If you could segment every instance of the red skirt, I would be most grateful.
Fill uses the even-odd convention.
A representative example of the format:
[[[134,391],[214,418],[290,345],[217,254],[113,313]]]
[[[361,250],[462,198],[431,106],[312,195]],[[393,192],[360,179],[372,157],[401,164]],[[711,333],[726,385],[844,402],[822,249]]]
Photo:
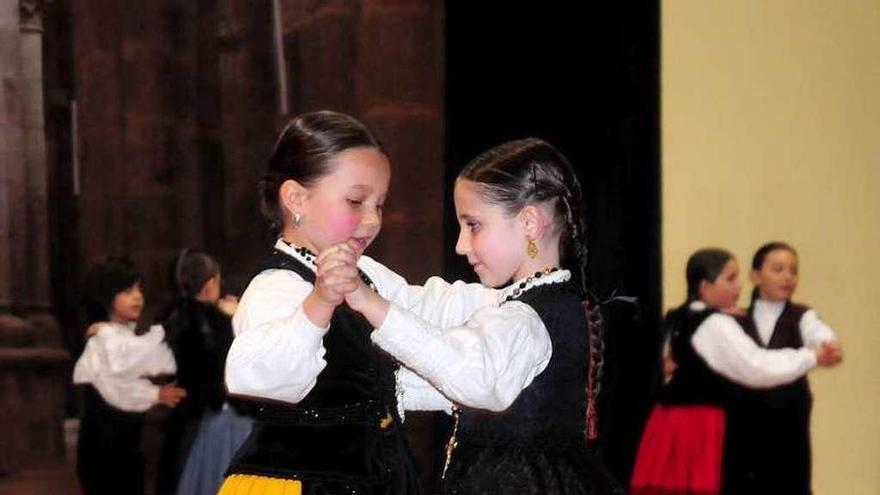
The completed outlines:
[[[672,406],[656,405],[652,412],[641,440],[631,483],[631,495],[714,495],[719,493],[720,489],[725,420],[725,414],[722,408],[705,405],[692,405]]]

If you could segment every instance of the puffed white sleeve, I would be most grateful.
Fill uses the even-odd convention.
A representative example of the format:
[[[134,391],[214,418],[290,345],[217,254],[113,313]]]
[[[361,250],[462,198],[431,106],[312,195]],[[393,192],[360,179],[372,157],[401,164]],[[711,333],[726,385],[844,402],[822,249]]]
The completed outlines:
[[[325,367],[323,339],[329,327],[320,327],[312,323],[303,311],[302,303],[314,287],[290,270],[267,270],[256,276],[243,294],[233,318],[233,327],[236,335],[227,357],[225,376],[227,388],[230,394],[248,396],[296,403],[303,399],[315,385],[318,375]]]
[[[381,264],[367,257],[362,257],[359,266],[376,284],[378,292],[386,299],[401,308],[437,326],[448,327],[463,324],[479,307],[499,304],[499,291],[476,283],[466,283],[462,281],[448,282],[440,277],[431,277],[421,285],[410,285],[403,277]]]
[[[105,327],[87,341],[84,351],[74,366],[73,384],[91,384],[106,402],[119,409],[131,412],[143,412],[158,403],[159,387],[141,376],[170,372],[174,371],[174,362],[169,349],[161,340],[153,345],[155,349],[140,345],[151,341],[149,334],[138,336],[120,333],[109,327]],[[138,352],[126,357],[123,353],[126,348]]]
[[[836,340],[835,332],[820,318],[815,310],[810,309],[802,315],[799,325],[803,342],[806,347],[811,348],[815,348],[823,342]]]
[[[493,305],[480,308],[462,325],[446,328],[438,326],[392,303],[385,321],[371,336],[376,344],[433,385],[450,400],[468,407],[499,411],[505,410],[545,367],[549,361],[552,351],[549,335],[538,314],[530,306],[514,300],[500,307]]]
[[[451,411],[453,403],[443,395],[431,384],[411,370],[402,366],[399,370],[397,376],[399,385],[402,389],[401,399],[402,405],[404,410],[427,411],[434,411],[438,410]]]
[[[98,375],[91,383],[98,391],[104,400],[119,409],[130,412],[143,412],[158,404],[158,399],[160,387],[152,384],[148,379],[138,378],[123,380],[118,380],[106,375]]]
[[[768,388],[791,382],[802,376],[816,365],[815,353],[807,348],[793,349],[763,349],[747,336],[739,324],[729,315],[717,313],[708,317],[698,328],[692,337],[691,342],[695,350],[714,371],[735,382],[753,388]]]
[[[165,335],[164,328],[160,325],[153,325],[146,333],[139,335],[132,333],[125,333],[115,332],[110,328],[102,328],[88,341],[103,348],[109,373],[116,375],[137,376],[152,376],[164,374],[172,374],[176,372],[176,364],[171,350],[164,340]]]

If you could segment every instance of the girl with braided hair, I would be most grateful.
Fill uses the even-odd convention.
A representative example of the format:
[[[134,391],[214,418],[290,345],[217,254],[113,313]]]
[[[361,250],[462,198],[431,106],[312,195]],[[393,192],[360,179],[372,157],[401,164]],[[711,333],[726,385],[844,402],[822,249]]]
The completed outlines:
[[[376,329],[371,334],[372,341],[429,382],[454,403],[455,428],[447,447],[443,486],[444,494],[594,494],[615,493],[618,489],[590,445],[596,434],[595,406],[599,368],[600,317],[586,294],[584,232],[579,181],[567,159],[551,145],[539,139],[523,139],[502,144],[478,156],[459,174],[454,191],[456,213],[461,229],[455,251],[466,257],[484,286],[499,288],[499,304],[478,309],[464,325],[444,328],[432,324],[362,286],[345,295],[348,305],[365,316]]]
[[[164,323],[168,337],[168,342],[177,363],[177,383],[188,391],[188,397],[165,419],[162,429],[164,439],[159,459],[157,495],[181,494],[194,495],[215,494],[223,481],[225,472],[232,457],[251,431],[251,421],[227,395],[224,380],[225,361],[233,339],[231,318],[237,306],[237,298],[230,295],[221,296],[222,281],[221,266],[213,257],[199,250],[182,249],[174,264],[174,283],[177,295],[173,309]]]

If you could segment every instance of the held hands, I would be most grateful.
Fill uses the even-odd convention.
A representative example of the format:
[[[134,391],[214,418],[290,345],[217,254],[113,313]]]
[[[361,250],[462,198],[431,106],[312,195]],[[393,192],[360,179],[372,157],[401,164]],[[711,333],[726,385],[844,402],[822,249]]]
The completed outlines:
[[[677,362],[673,358],[671,352],[667,351],[668,352],[664,352],[662,362],[662,369],[664,380],[668,382],[671,378],[678,366]]]
[[[836,341],[824,341],[814,351],[816,355],[817,366],[828,367],[839,364],[842,360],[842,346]]]
[[[375,327],[380,327],[384,321],[389,310],[389,303],[381,296],[369,287],[360,277],[360,272],[356,273],[354,282],[355,286],[354,290],[345,293],[345,301],[351,309],[359,312]],[[347,246],[354,251],[355,247],[351,243]],[[355,264],[355,270],[358,270]]]
[[[176,386],[176,381],[160,387],[159,392],[158,401],[162,404],[168,407],[173,408],[177,406],[181,400],[185,398],[187,394],[185,389]]]
[[[345,301],[345,295],[355,290],[360,282],[356,264],[358,256],[356,251],[343,242],[331,246],[320,252],[315,262],[317,268],[315,285],[312,291],[303,303],[303,310],[310,321],[316,325],[323,327],[329,324],[336,306]]]
[[[231,316],[234,314],[237,308],[239,300],[238,297],[231,295],[226,295],[217,300],[216,304],[217,308],[226,315]]]
[[[317,266],[315,287],[314,291],[321,301],[334,307],[342,303],[345,299],[346,294],[356,290],[361,283],[356,263],[359,255],[346,243],[340,243],[331,246],[321,252],[315,262]]]
[[[91,324],[87,329],[85,335],[85,340],[97,334],[102,327],[106,322],[97,322]]]
[[[344,302],[352,309],[361,313],[375,327],[381,326],[387,314],[390,304],[367,286],[361,278],[357,265],[359,256],[357,251],[351,243],[341,243],[332,246],[321,252],[315,262],[318,268],[315,287],[313,294],[325,308],[330,308],[330,312],[326,314],[325,324],[332,316],[332,309]]]

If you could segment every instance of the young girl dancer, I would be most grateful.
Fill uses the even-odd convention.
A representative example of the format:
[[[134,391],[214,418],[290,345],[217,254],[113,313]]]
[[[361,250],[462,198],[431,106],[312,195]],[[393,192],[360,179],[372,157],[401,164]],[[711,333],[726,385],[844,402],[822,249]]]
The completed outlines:
[[[90,334],[84,350],[74,367],[73,382],[84,386],[84,405],[80,428],[77,458],[77,472],[86,495],[120,493],[141,494],[144,490],[144,462],[141,450],[141,435],[144,413],[158,403],[174,408],[185,395],[185,390],[172,385],[154,386],[146,377],[173,374],[176,369],[172,353],[163,340],[165,336],[162,326],[154,325],[144,335],[136,335],[133,330],[145,304],[141,287],[141,277],[126,261],[111,259],[92,268],[87,276],[85,298],[87,312],[91,321]]]
[[[812,405],[812,396],[806,375],[790,383],[764,390],[742,390],[728,409],[728,431],[730,436],[725,455],[725,492],[759,494],[784,493],[807,495],[811,492],[810,416]],[[754,287],[749,313],[737,319],[758,347],[769,349],[816,348],[823,344],[841,352],[834,333],[811,308],[790,301],[798,283],[798,257],[794,248],[783,242],[771,242],[758,249],[753,258],[751,277]]]
[[[383,205],[390,181],[390,164],[379,142],[360,122],[346,115],[327,111],[304,114],[292,120],[281,134],[262,183],[264,211],[280,235],[274,251],[245,291],[233,319],[236,336],[227,358],[226,381],[229,392],[255,400],[255,428],[233,460],[220,494],[300,493],[313,494],[414,494],[420,492],[416,471],[401,426],[403,409],[438,409],[450,403],[425,382],[401,367],[370,343],[368,322],[344,304],[344,294],[356,288],[352,280],[364,280],[384,297],[435,322],[462,322],[477,306],[497,303],[497,294],[477,284],[448,284],[435,278],[422,287],[408,287],[402,278],[368,257],[360,256],[380,232]],[[356,265],[335,262],[332,254],[347,242],[352,244],[352,254],[360,257]]]
[[[735,308],[740,289],[738,264],[730,253],[721,249],[710,248],[698,250],[689,258],[686,270],[688,297],[685,303],[667,316],[667,324],[672,330],[670,341],[672,356],[677,365],[649,419],[642,437],[631,483],[632,495],[671,494],[718,494],[721,488],[723,447],[725,440],[725,407],[738,387],[733,384],[756,388],[764,388],[794,381],[816,365],[827,366],[835,363],[836,355],[830,347],[821,347],[817,350],[795,349],[768,351],[755,345],[731,316],[719,313],[719,309]]]
[[[241,415],[228,403],[223,379],[226,357],[233,338],[231,319],[238,301],[232,296],[221,297],[222,278],[219,263],[206,253],[185,248],[176,259],[174,274],[177,296],[174,308],[164,324],[177,366],[177,384],[188,391],[188,396],[166,419],[162,428],[164,436],[159,465],[158,494],[162,495],[178,493],[190,495],[215,494],[220,486],[233,455],[250,432],[251,426],[249,419]]]
[[[534,138],[507,142],[478,156],[458,175],[453,196],[461,230],[456,249],[473,267],[481,282],[488,287],[501,287],[499,304],[478,309],[464,325],[448,327],[434,324],[362,287],[346,296],[350,306],[363,313],[377,329],[371,334],[374,342],[430,382],[458,405],[455,430],[448,446],[443,491],[450,494],[520,493],[531,494],[592,494],[616,492],[616,486],[587,442],[595,433],[595,399],[598,356],[591,352],[598,334],[595,317],[586,300],[584,271],[586,263],[580,184],[566,157],[548,143]]]

